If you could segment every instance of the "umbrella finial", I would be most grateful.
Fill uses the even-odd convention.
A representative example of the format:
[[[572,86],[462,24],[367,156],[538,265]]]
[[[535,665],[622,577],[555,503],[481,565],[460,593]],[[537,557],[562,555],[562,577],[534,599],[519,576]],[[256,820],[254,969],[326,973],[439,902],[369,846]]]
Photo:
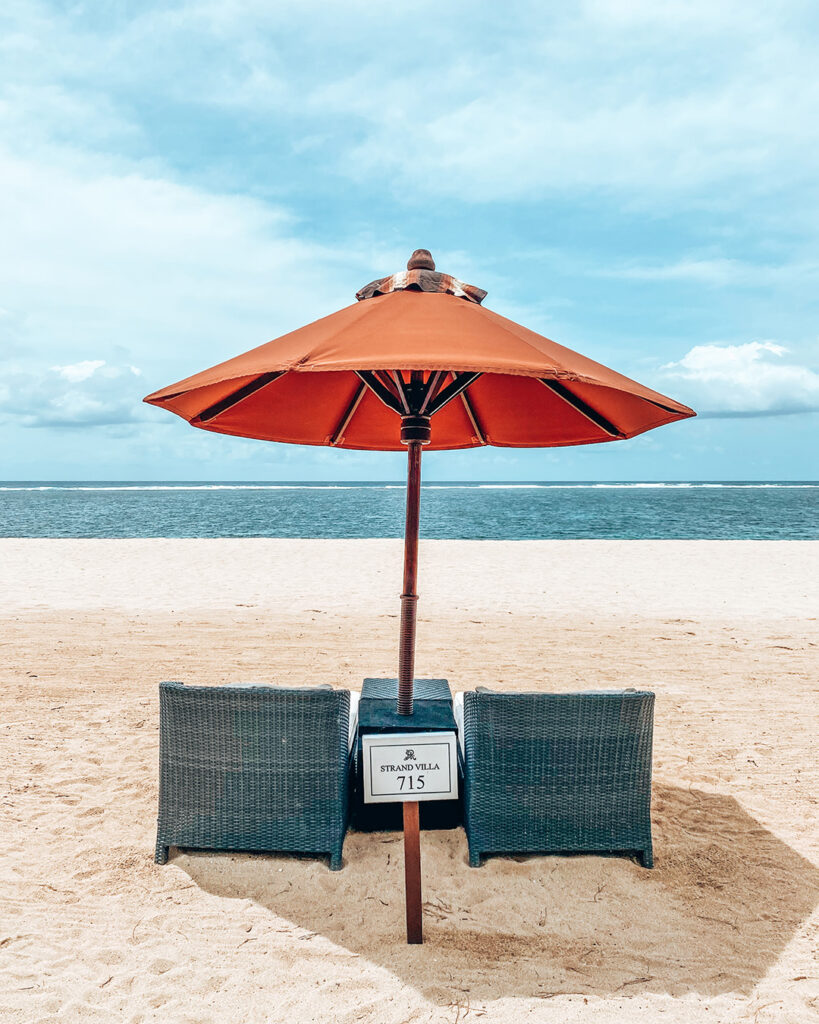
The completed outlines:
[[[428,249],[416,249],[412,254],[407,264],[407,270],[412,270],[419,269],[435,271],[435,263]]]
[[[448,275],[435,271],[435,263],[428,249],[415,249],[407,263],[407,270],[373,281],[356,293],[356,298],[360,301],[398,291],[434,292],[450,294],[480,305],[486,294],[484,290],[465,283]]]

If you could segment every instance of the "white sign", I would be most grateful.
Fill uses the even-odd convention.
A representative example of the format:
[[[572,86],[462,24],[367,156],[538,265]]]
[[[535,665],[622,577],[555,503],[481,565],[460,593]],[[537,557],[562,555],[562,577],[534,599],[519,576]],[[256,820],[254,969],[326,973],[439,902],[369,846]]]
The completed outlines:
[[[458,785],[456,736],[454,732],[428,732],[420,733],[366,734],[362,736],[364,803],[376,803],[458,799]]]

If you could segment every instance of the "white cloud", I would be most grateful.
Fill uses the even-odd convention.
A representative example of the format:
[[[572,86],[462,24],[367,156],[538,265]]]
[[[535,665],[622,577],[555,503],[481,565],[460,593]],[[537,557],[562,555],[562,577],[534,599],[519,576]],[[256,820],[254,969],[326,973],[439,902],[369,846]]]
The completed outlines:
[[[104,360],[84,360],[77,363],[53,367],[7,365],[0,382],[0,416],[7,422],[15,422],[28,427],[112,427],[147,419],[147,408],[141,405],[142,389],[139,370],[130,366],[113,365]]]
[[[216,193],[133,170],[114,172],[101,160],[86,156],[78,168],[11,156],[0,151],[0,217],[5,241],[0,253],[1,303],[9,309],[8,328],[17,353],[24,349],[59,366],[70,376],[90,371],[83,354],[90,351],[118,352],[120,361],[138,362],[156,386],[235,353],[353,301],[355,290],[373,276],[369,247],[333,246],[298,239],[295,225],[283,209],[250,197]]]
[[[431,76],[425,67],[386,76],[379,65],[360,68],[347,80],[324,86],[320,100],[343,117],[355,110],[367,124],[366,134],[345,156],[348,172],[362,178],[387,173],[416,192],[482,200],[512,199],[595,190],[619,193],[650,203],[674,193],[696,195],[715,202],[707,187],[731,183],[734,192],[718,197],[727,203],[738,194],[755,195],[798,182],[809,186],[819,164],[819,131],[813,114],[819,95],[812,47],[785,18],[770,18],[760,9],[735,11],[735,17],[714,16],[704,5],[657,5],[653,17],[620,18],[625,6],[589,5],[581,15],[526,12],[526,42],[499,34],[496,50],[465,54],[463,48]]]
[[[73,364],[58,366],[52,366],[51,370],[66,380],[72,383],[77,383],[85,380],[92,376],[97,370],[106,365],[105,360],[86,360]]]
[[[353,301],[355,290],[372,277],[372,258],[352,244],[334,248],[296,238],[294,224],[282,209],[253,198],[216,193],[156,176],[112,171],[103,160],[80,154],[75,168],[10,156],[0,151],[0,217],[5,240],[0,252],[0,303],[7,312],[0,320],[0,417],[25,427],[125,430],[148,437],[156,423],[162,436],[176,419],[142,404],[143,395]],[[166,455],[173,449],[158,441],[155,446]]]
[[[806,366],[781,361],[788,353],[786,346],[770,341],[761,341],[732,345],[707,344],[694,347],[679,361],[669,363],[661,367],[666,379],[673,382],[685,392],[685,398],[701,415],[715,417],[778,415],[819,410],[819,373]]]
[[[130,17],[68,15],[22,3],[5,42],[6,59],[21,80],[6,97],[15,136],[29,141],[39,133],[98,149],[108,143],[144,154],[146,139],[139,106],[171,102],[196,117],[227,112],[259,120],[289,151],[310,148],[318,160],[359,180],[462,200],[501,200],[603,189],[652,203],[674,191],[714,202],[709,186],[731,183],[734,195],[752,196],[800,183],[809,188],[819,172],[819,91],[813,42],[799,0],[777,4],[592,0],[582,5],[513,4],[513,11],[441,10],[429,1],[383,8],[323,2],[218,4],[204,0],[166,7],[138,6]]]

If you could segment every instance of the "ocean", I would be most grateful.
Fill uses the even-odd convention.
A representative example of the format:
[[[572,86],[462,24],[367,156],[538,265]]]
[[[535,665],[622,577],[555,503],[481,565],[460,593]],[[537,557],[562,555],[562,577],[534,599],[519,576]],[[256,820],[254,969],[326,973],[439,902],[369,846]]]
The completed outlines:
[[[593,482],[496,483],[426,483],[422,488],[421,535],[428,539],[536,539],[819,539],[819,482],[700,482],[673,483]],[[141,538],[271,537],[288,538],[386,538],[403,536],[404,483],[305,483],[7,482],[0,484],[0,537]]]

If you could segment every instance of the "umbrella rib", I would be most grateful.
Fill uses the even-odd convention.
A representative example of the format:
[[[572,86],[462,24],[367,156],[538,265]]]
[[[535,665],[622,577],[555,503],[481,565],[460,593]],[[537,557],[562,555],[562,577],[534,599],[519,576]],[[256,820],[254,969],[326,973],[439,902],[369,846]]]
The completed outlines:
[[[400,398],[396,384],[390,375],[392,371],[378,370],[371,371],[373,375],[393,396],[395,398],[400,400]]]
[[[475,432],[478,441],[482,444],[486,444],[486,438],[470,401],[465,391],[461,391],[460,397],[472,426]]]
[[[192,424],[206,423],[233,407],[282,376],[285,371],[262,373],[256,378],[205,409],[191,420]]]
[[[428,405],[435,397],[440,389],[441,384],[445,375],[445,371],[435,371],[430,375],[424,395],[424,396],[418,411],[418,415],[425,415]]]
[[[345,432],[357,409],[367,389],[367,385],[362,381],[359,385],[353,398],[346,408],[339,421],[329,440],[329,444],[332,446],[336,445],[343,437]]]
[[[649,403],[665,411],[673,414],[677,416],[681,416],[680,410],[671,407],[663,404],[652,399],[644,399]],[[684,415],[690,415],[689,413]]]
[[[576,395],[562,383],[556,380],[538,378],[542,384],[587,419],[612,437],[620,439],[625,438],[625,434],[610,421],[587,403]]]
[[[456,376],[452,382],[439,393],[429,406],[428,415],[432,416],[443,408],[450,401],[455,398],[460,394],[481,375],[480,371],[471,373],[463,373]]]
[[[393,370],[389,372],[398,393],[399,400],[403,407],[403,412],[406,416],[410,414],[410,408],[406,393],[402,376],[398,371]]]
[[[355,373],[376,396],[381,402],[398,415],[402,415],[403,410],[397,398],[392,392],[372,371],[364,370],[356,370]]]

